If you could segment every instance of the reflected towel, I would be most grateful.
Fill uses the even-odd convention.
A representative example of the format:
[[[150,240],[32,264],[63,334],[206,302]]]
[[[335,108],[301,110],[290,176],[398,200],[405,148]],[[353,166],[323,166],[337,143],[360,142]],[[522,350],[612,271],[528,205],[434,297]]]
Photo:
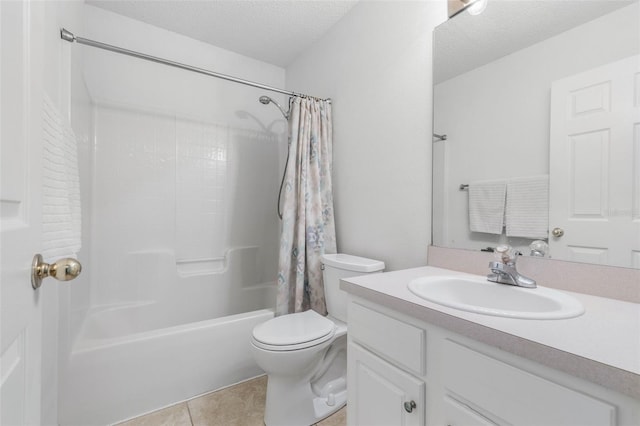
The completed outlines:
[[[501,235],[504,223],[505,201],[507,186],[506,181],[498,180],[484,181],[470,182],[469,187],[469,216],[470,230],[473,232],[479,232],[495,234]]]
[[[548,175],[535,176],[510,179],[507,185],[506,218],[506,236],[522,237],[536,239],[548,239],[549,186],[549,179]]]
[[[76,256],[81,247],[81,215],[77,144],[75,136],[68,123],[64,120],[54,104],[45,93],[43,107],[43,203],[42,207],[43,221],[43,239],[42,254],[45,259],[49,261],[63,257]]]

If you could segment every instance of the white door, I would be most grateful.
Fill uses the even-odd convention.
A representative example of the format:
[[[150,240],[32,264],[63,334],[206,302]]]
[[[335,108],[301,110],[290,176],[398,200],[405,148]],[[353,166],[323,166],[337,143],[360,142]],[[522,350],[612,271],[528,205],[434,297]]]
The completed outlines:
[[[41,310],[39,306],[39,292],[31,288],[30,275],[32,257],[40,250],[41,220],[41,139],[42,83],[41,64],[42,56],[41,37],[42,7],[36,2],[0,1],[0,178],[0,381],[0,425],[40,424],[41,346]]]
[[[557,81],[552,84],[550,130],[550,230],[558,229],[556,236],[550,233],[550,257],[591,263],[640,268],[640,56],[635,56]]]

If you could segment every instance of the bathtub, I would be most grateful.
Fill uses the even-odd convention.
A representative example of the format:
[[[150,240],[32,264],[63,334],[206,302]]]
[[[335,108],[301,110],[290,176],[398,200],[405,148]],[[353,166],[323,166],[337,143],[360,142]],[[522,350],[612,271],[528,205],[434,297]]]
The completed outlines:
[[[95,312],[89,316],[66,364],[61,366],[60,385],[66,397],[59,407],[59,422],[64,425],[106,425],[133,417],[263,374],[253,360],[250,349],[250,337],[253,327],[273,317],[273,310],[265,309],[164,328],[145,322],[154,308],[153,304],[138,304]]]

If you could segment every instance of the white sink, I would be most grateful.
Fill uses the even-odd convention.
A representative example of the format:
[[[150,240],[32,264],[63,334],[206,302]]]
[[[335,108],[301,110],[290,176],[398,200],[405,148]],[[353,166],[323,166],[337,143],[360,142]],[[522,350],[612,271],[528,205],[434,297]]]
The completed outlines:
[[[490,282],[483,278],[451,276],[430,276],[418,278],[410,282],[408,286],[409,290],[420,298],[445,306],[457,309],[481,314],[513,318],[530,319],[565,319],[579,316],[584,313],[584,308],[578,300],[566,293],[548,288],[540,287],[529,289]]]

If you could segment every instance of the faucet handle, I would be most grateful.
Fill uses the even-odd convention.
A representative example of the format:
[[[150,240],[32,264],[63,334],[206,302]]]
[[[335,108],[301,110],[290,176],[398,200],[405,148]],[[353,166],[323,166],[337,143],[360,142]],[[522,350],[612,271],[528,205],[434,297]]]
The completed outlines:
[[[512,247],[508,245],[498,245],[495,250],[495,257],[501,262],[507,264],[516,262],[517,256]]]
[[[534,240],[529,246],[531,256],[545,257],[549,249],[549,245],[544,241],[540,240]]]

